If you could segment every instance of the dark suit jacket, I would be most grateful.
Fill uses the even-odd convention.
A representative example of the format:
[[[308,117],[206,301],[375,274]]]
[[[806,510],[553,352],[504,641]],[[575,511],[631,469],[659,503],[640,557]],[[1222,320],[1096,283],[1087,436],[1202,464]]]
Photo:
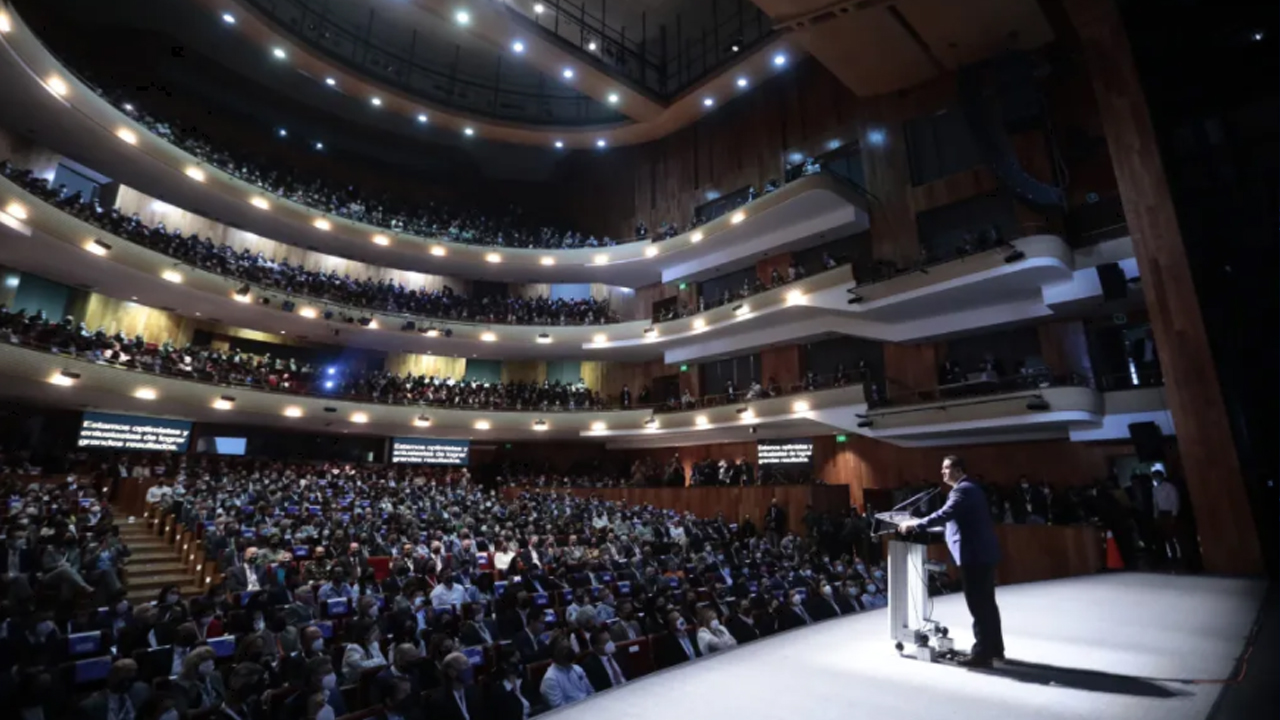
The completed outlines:
[[[251,569],[242,564],[233,567],[228,570],[225,575],[225,587],[228,593],[232,593],[245,592],[248,588],[248,573]],[[257,574],[259,587],[266,589],[267,584],[266,569],[252,570]]]
[[[659,668],[669,667],[683,663],[691,659],[687,654],[676,637],[670,633],[666,633],[656,638],[654,653],[655,659]],[[695,658],[701,657],[701,652],[695,637],[688,637]]]
[[[484,685],[483,693],[484,713],[483,717],[487,720],[523,720],[523,706],[515,692],[523,692],[525,699],[532,706],[537,706],[538,697],[531,696],[520,687],[515,691],[507,690],[501,679],[495,677]]]
[[[584,658],[579,663],[584,670],[593,688],[597,693],[614,687],[608,670],[600,656],[593,651]],[[622,672],[620,664],[618,672]],[[625,673],[622,674],[625,680]]]
[[[498,620],[498,628],[503,639],[511,639],[521,632],[525,629],[526,622],[517,609],[512,608],[502,613]],[[531,614],[539,611],[531,608],[527,612]]]
[[[107,720],[109,713],[108,691],[101,690],[92,694],[80,704],[76,717],[86,720]],[[140,710],[143,704],[151,694],[151,690],[145,683],[135,682],[128,693],[136,715]]]
[[[475,624],[475,621],[471,621],[463,626],[460,633],[461,644],[466,647],[488,644],[483,637]],[[497,622],[490,618],[485,618],[482,622],[487,629],[491,638],[489,642],[495,643],[499,641],[499,635]]]
[[[429,708],[427,716],[434,720],[465,720],[463,713],[452,690],[443,687],[436,690],[431,696],[428,704]],[[474,686],[467,686],[464,690],[464,696],[467,707],[467,715],[474,720],[483,717],[478,689]]]
[[[761,637],[761,630],[753,623],[747,623],[740,615],[733,615],[727,622],[727,627],[730,633],[739,644],[743,644]]]
[[[24,548],[18,551],[18,566],[17,570],[20,574],[29,575],[39,570],[39,564],[34,548]],[[6,576],[10,573],[9,560],[9,550],[6,545],[5,547],[0,547],[0,575]]]
[[[818,595],[813,596],[805,609],[814,621],[824,620],[840,616],[848,612],[845,608],[841,607],[838,612],[832,603],[837,601],[833,592],[833,597],[831,601]]]
[[[545,659],[549,656],[549,646],[539,638],[531,638],[527,631],[522,630],[513,637],[513,645],[525,664],[529,664]]]
[[[921,521],[921,527],[930,528],[945,525],[945,538],[956,564],[994,565],[999,562],[1000,552],[986,496],[978,485],[965,476],[951,490],[944,506]]]
[[[777,614],[778,630],[783,631],[808,624],[802,616],[791,606],[787,605],[780,608]],[[816,620],[811,613],[810,620]]]

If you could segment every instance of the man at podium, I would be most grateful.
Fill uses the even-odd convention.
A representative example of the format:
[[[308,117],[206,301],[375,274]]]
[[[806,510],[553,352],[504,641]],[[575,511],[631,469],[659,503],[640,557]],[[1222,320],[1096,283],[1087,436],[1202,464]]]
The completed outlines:
[[[993,660],[1003,660],[1005,651],[1003,642],[1000,616],[994,593],[995,568],[1000,558],[1000,551],[987,500],[981,487],[967,477],[963,461],[956,455],[943,458],[941,470],[942,479],[951,489],[944,507],[924,518],[899,524],[899,531],[905,533],[918,528],[931,528],[945,524],[945,538],[949,549],[960,571],[965,599],[973,619],[975,642],[970,656],[958,664],[970,667],[990,667]]]

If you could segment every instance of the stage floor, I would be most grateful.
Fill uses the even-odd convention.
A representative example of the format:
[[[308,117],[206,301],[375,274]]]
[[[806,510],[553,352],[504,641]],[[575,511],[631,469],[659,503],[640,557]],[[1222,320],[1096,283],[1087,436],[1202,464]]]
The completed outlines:
[[[1267,586],[1260,580],[1125,573],[1093,576],[997,588],[1010,663],[989,671],[975,671],[899,658],[889,637],[887,610],[877,610],[789,632],[645,678],[547,715],[562,720],[609,718],[613,720],[669,720],[674,716],[711,719],[800,718],[807,720],[904,717],[940,719],[1204,720],[1223,686],[1183,681],[1224,679],[1231,673],[1258,611]],[[962,595],[937,597],[933,616],[949,627],[958,647],[967,650],[973,639]]]

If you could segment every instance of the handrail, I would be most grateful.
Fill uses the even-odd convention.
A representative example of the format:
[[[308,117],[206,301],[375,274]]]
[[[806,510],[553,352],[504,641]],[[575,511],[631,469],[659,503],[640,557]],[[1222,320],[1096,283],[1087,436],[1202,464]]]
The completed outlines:
[[[713,298],[700,309],[682,315],[679,307],[673,315],[665,315],[653,318],[653,324],[660,325],[686,319],[694,318],[698,316],[732,304],[746,300],[794,285],[808,279],[818,277],[830,272],[834,272],[844,269],[849,269],[852,265],[852,261],[845,261],[831,267],[823,269],[813,274],[791,280],[784,279],[783,283],[778,285],[765,285],[753,286],[751,294],[743,295],[739,290],[732,293],[728,299],[723,301],[719,298]],[[699,299],[703,298],[699,292]]]
[[[880,404],[880,407],[890,407],[887,411],[877,412],[878,417],[919,411],[925,409],[917,406],[944,403],[952,399],[964,402],[991,396],[1024,393],[1036,394],[1042,390],[1055,387],[1093,387],[1090,379],[1075,373],[1054,374],[1046,369],[1042,372],[1031,372],[1000,377],[988,372],[992,377],[958,383],[937,385],[931,388],[910,391],[916,396],[905,400],[891,398]],[[998,401],[1004,398],[992,398],[991,401]]]

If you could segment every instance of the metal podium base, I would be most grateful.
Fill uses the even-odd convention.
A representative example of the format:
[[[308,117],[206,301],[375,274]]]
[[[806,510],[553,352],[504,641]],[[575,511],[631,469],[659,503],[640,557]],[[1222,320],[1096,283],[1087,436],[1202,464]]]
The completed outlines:
[[[947,629],[932,620],[926,567],[927,545],[894,539],[888,542],[888,599],[890,634],[898,650],[918,659],[933,663],[939,653],[951,653],[954,649],[954,642],[948,637]]]

